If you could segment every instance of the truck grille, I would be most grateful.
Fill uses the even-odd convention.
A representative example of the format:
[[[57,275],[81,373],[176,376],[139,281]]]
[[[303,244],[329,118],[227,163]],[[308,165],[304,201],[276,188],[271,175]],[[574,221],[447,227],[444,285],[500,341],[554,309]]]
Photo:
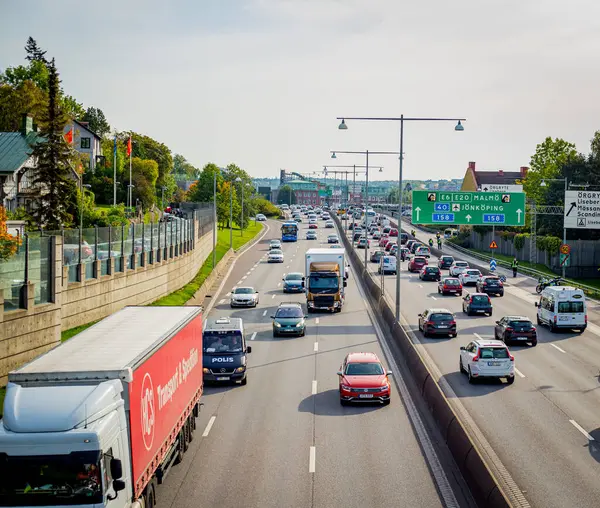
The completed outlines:
[[[230,375],[234,373],[235,369],[218,368],[214,368],[210,370],[213,375]]]
[[[315,296],[314,298],[314,302],[316,307],[333,307],[334,303],[334,297],[332,296]]]

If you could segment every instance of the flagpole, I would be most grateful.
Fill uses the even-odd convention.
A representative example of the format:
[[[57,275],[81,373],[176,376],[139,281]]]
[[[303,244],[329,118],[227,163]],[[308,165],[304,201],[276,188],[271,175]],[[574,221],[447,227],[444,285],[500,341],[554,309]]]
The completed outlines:
[[[132,142],[131,133],[130,135],[128,148],[129,154],[129,167],[130,171],[129,180],[129,206],[131,209],[132,205],[132,153]]]
[[[117,141],[115,133],[114,141],[114,145],[113,149],[114,159],[113,165],[114,169],[113,192],[113,206],[116,207],[116,203],[117,189],[116,185],[117,179],[117,154],[116,145]]]

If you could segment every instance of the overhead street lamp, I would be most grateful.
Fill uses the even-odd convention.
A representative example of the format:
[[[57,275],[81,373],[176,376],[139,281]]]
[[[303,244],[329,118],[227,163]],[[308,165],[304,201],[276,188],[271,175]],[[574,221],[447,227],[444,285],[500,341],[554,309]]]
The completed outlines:
[[[331,151],[331,158],[333,159],[337,158],[336,153],[345,154],[358,154],[366,156],[365,169],[366,174],[365,193],[365,217],[366,227],[368,231],[369,221],[368,208],[369,204],[368,185],[369,157],[369,155],[400,155],[400,152],[386,151],[371,151],[367,150],[365,151]],[[367,262],[368,254],[368,240],[365,246],[365,253],[364,257],[365,271],[368,266]],[[383,170],[380,166],[380,172]]]
[[[237,178],[231,180],[230,191],[230,249],[232,249],[233,242],[232,237],[233,215],[233,185],[234,183],[241,182],[241,178],[237,177]]]
[[[568,182],[567,178],[558,178],[556,179],[542,179],[541,184],[540,182],[540,187],[545,187],[547,186],[546,182],[551,181],[564,182],[564,186],[565,196],[566,198],[566,193],[568,189]],[[566,224],[563,220],[563,244],[567,244],[567,231]],[[566,274],[566,262],[562,267],[562,277],[565,278]],[[564,203],[565,208],[567,203]]]
[[[400,148],[398,190],[399,195],[398,212],[398,226],[400,230],[401,228],[402,201],[403,161],[404,147],[403,149],[404,125],[404,121],[410,121],[457,122],[454,129],[459,132],[464,131],[464,127],[461,122],[467,120],[464,118],[444,118],[422,117],[406,117],[402,115],[399,117],[337,117],[337,120],[342,120],[337,129],[344,130],[348,130],[346,120],[383,121],[391,121],[400,122]],[[400,322],[400,271],[398,268],[396,276],[396,295],[395,316],[397,321]]]

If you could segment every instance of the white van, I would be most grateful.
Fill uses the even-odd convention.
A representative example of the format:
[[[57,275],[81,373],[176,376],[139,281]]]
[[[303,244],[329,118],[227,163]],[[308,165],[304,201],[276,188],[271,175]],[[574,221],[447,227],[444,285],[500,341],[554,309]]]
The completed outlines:
[[[396,275],[397,271],[397,261],[395,256],[382,256],[380,265],[378,269],[378,273],[381,274],[383,270],[383,275],[390,273]]]
[[[540,296],[540,301],[535,303],[537,310],[537,321],[538,325],[545,324],[549,326],[553,333],[559,329],[578,329],[582,332],[587,328],[587,309],[585,295],[582,290],[567,286],[555,286],[544,289]]]

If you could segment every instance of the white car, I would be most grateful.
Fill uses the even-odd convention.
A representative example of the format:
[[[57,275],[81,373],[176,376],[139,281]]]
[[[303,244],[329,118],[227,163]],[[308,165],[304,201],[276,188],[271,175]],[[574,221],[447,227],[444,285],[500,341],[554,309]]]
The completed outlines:
[[[469,264],[467,262],[461,261],[456,261],[450,266],[449,271],[450,276],[458,277],[460,273],[469,268]]]
[[[327,220],[325,224],[325,228],[334,228],[334,224],[333,220]]]
[[[425,246],[420,246],[415,250],[415,254],[416,256],[420,256],[428,258],[430,258],[431,254],[429,247]]]
[[[269,252],[268,257],[268,262],[271,263],[276,262],[283,263],[284,261],[284,256],[282,250],[278,249],[273,249]]]
[[[258,305],[259,301],[258,291],[257,291],[252,287],[238,287],[231,292],[230,307],[255,307]]]
[[[471,341],[467,346],[460,346],[460,357],[459,364],[461,373],[466,373],[470,383],[474,383],[478,378],[506,378],[508,384],[512,384],[514,381],[515,358],[512,356],[507,347],[502,341],[496,340],[486,340],[483,339]]]
[[[381,239],[381,235],[382,235],[380,231],[379,230],[375,230],[372,235],[373,239],[377,240]]]
[[[315,219],[310,219],[308,223],[309,225],[318,224],[317,220]]]
[[[463,286],[471,285],[476,285],[479,280],[482,276],[481,272],[477,269],[468,268],[460,273],[458,277]]]
[[[256,217],[256,221],[260,221],[260,222],[268,220],[264,214],[257,214]]]

